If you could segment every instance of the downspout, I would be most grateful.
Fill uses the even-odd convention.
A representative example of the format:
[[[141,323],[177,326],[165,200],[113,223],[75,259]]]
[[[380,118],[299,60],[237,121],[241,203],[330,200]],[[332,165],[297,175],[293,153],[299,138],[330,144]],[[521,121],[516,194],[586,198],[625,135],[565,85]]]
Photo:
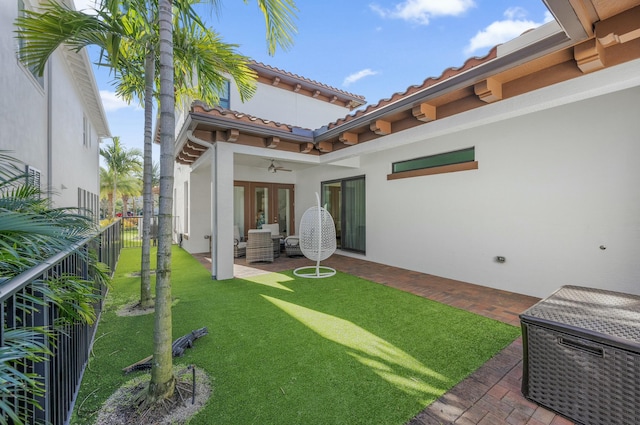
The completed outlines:
[[[217,199],[217,187],[218,183],[217,178],[218,163],[217,156],[217,145],[212,145],[213,153],[211,174],[211,258],[212,262],[211,271],[212,279],[217,280],[218,260],[217,215],[218,204]]]
[[[193,135],[193,131],[192,130],[188,130],[186,135],[188,140],[192,142],[200,145],[207,148],[215,146],[212,142],[210,142],[200,139]]]

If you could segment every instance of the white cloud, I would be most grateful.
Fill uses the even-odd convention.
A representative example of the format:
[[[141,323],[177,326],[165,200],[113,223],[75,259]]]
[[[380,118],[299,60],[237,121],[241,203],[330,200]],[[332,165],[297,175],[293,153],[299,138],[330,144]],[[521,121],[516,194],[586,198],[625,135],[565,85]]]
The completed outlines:
[[[368,68],[367,68],[352,74],[346,77],[343,82],[343,86],[349,86],[349,85],[358,81],[363,78],[368,77],[366,76],[376,75],[378,72],[372,70]]]
[[[546,13],[543,22],[537,22],[526,19],[527,12],[522,7],[508,8],[504,13],[505,20],[493,22],[483,30],[479,31],[469,42],[467,46],[464,50],[465,55],[469,55],[479,50],[486,48],[491,48],[499,44],[512,40],[528,30],[535,28],[553,19],[550,13]]]
[[[139,108],[135,105],[126,103],[123,99],[119,97],[113,92],[105,90],[100,90],[100,94],[105,112],[111,112],[126,108],[132,108],[136,109]]]
[[[458,16],[475,6],[474,0],[406,0],[395,5],[394,9],[386,9],[372,3],[369,8],[384,18],[399,19],[417,23],[423,25],[428,25],[431,19],[435,17],[446,16]]]
[[[521,7],[511,7],[504,12],[504,16],[509,20],[523,19],[526,18],[527,13],[525,9]]]

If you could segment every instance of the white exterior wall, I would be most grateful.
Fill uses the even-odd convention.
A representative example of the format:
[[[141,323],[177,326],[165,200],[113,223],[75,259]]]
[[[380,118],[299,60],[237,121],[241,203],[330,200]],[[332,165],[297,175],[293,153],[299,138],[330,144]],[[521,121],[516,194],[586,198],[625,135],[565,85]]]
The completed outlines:
[[[78,187],[99,196],[99,141],[95,123],[91,123],[91,146],[83,147],[83,117],[85,109],[84,101],[65,59],[59,49],[50,58],[44,74],[44,88],[40,85],[27,68],[22,65],[17,58],[18,43],[14,36],[14,22],[18,14],[16,0],[0,1],[0,90],[2,94],[0,98],[0,149],[13,151],[10,155],[41,172],[41,189],[51,188],[53,205],[60,207],[78,207]],[[52,141],[49,150],[48,137]],[[50,134],[48,126],[50,118]],[[49,110],[49,101],[52,106]]]
[[[189,229],[185,227],[184,215],[186,198],[185,198],[184,181],[189,182],[191,167],[175,163],[174,172],[174,191],[173,206],[174,224],[173,229],[175,236],[175,241],[177,242],[180,234],[189,234]],[[187,248],[189,243],[187,240],[183,240],[183,246],[190,252],[196,252]],[[191,223],[188,223],[187,227],[191,227]]]
[[[361,156],[361,169],[337,171],[313,169],[298,175],[297,218],[314,202],[313,193],[319,189],[320,181],[366,174],[367,260],[543,298],[562,285],[574,284],[640,294],[640,189],[640,170],[635,163],[640,151],[638,136],[640,132],[640,87],[634,88],[432,138],[425,131],[438,127],[429,125],[388,136],[382,140],[390,147],[404,139],[416,139],[415,143]],[[474,146],[480,169],[468,171],[387,181],[392,162],[449,151]],[[475,114],[490,113],[491,104],[481,112],[470,111],[449,122],[461,124]],[[495,107],[508,110],[511,105],[500,102]],[[495,262],[495,256],[506,256],[506,263]],[[502,102],[521,103],[521,98]],[[447,120],[442,120],[440,129],[447,126]],[[532,93],[526,103],[540,94]]]
[[[17,16],[17,1],[1,1],[0,6],[0,93],[0,149],[12,151],[11,155],[42,172],[41,181],[43,187],[47,187],[47,159],[46,155],[47,147],[47,129],[46,125],[47,97],[45,91],[26,68],[17,60],[17,53],[18,43],[13,34],[13,23]]]
[[[311,97],[260,83],[254,96],[243,104],[241,101],[237,89],[232,82],[230,92],[230,110],[238,111],[264,119],[308,129],[317,129],[349,114],[349,109],[338,105],[315,99]]]
[[[183,247],[191,252],[208,252],[210,240],[204,236],[211,236],[211,180],[210,167],[198,168],[191,176],[189,184],[189,207],[190,215],[189,219],[188,240],[183,241]],[[182,209],[178,211],[183,217]],[[185,186],[180,186],[181,189]]]
[[[97,195],[100,195],[99,174],[99,141],[94,124],[90,122],[90,134],[89,144],[85,146],[83,140],[83,123],[84,109],[83,100],[71,76],[72,75],[58,51],[55,56],[49,63],[52,68],[52,102],[54,106],[52,110],[52,137],[53,141],[52,162],[52,188],[55,194],[53,198],[55,204],[62,207],[78,205],[78,187]],[[89,114],[86,119],[90,120]]]

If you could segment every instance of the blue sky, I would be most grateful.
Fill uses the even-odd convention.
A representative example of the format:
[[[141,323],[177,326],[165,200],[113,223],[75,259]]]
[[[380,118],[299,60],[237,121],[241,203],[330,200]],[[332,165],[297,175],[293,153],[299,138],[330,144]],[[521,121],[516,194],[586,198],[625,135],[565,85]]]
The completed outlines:
[[[273,57],[268,55],[263,17],[255,1],[226,0],[219,2],[221,6],[217,14],[208,6],[199,6],[205,21],[229,43],[238,44],[240,52],[259,62],[365,97],[370,105],[397,92],[404,92],[410,85],[421,84],[427,77],[438,77],[446,68],[462,66],[469,57],[483,56],[494,46],[509,40],[552,19],[542,0],[321,0],[297,0],[297,30],[293,47],[287,51],[278,50]],[[127,105],[114,96],[109,73],[97,69],[96,77],[107,115],[112,135],[119,136],[125,145],[142,149],[143,127],[143,111],[139,105]],[[83,9],[94,0],[75,0],[77,9]],[[154,153],[154,161],[158,158],[156,149]]]

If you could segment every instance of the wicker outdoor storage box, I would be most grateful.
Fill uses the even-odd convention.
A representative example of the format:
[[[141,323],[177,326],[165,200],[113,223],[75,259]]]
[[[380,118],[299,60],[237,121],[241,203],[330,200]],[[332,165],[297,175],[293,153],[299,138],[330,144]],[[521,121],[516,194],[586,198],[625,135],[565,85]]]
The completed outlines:
[[[523,370],[522,391],[524,396],[580,424],[640,424],[640,297],[623,293],[573,286],[564,286],[520,315],[523,337]]]

